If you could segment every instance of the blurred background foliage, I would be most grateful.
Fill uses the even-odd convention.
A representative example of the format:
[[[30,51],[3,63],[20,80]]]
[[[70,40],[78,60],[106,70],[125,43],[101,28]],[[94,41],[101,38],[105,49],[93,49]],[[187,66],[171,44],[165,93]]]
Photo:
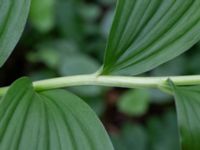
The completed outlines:
[[[28,22],[23,35],[13,54],[4,66],[0,71],[0,86],[8,85],[18,78],[25,75],[31,77],[32,81],[61,76],[67,76],[71,75],[92,73],[98,70],[101,66],[103,59],[104,51],[110,28],[114,14],[116,0],[32,0],[31,10]],[[91,86],[85,87],[74,87],[68,89],[80,96],[90,105],[99,116],[103,122],[110,135],[116,150],[178,150],[179,148],[177,125],[174,102],[171,97],[154,89],[142,90],[132,90],[117,88],[110,88]],[[200,43],[197,44],[189,51],[175,59],[145,74],[149,76],[178,75],[196,74],[200,73],[200,52]]]

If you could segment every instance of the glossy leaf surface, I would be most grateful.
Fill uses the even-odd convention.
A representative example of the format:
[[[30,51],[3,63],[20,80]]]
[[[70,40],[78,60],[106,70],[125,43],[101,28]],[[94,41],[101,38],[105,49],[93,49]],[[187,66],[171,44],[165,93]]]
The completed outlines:
[[[16,45],[21,35],[24,28],[25,23],[28,15],[30,4],[30,0],[0,0],[0,68],[9,56]]]
[[[173,89],[176,101],[176,107],[177,111],[179,128],[180,132],[180,139],[182,147],[182,150],[198,150],[200,149],[200,145],[199,141],[200,137],[200,93],[200,86],[186,87],[178,87],[174,85],[172,85],[172,89]]]
[[[94,113],[81,99],[74,95],[70,93],[63,90],[45,91],[47,92],[36,93],[33,89],[31,83],[26,77],[15,82],[9,90],[2,100],[0,104],[0,149],[5,150],[106,150],[113,150],[112,145],[105,130],[100,122]]]
[[[112,73],[133,75],[138,74],[151,70],[159,65],[168,61],[184,52],[200,40],[200,0],[118,0],[117,8],[114,21],[112,27],[109,38],[105,56],[104,65],[103,69],[102,74],[108,74]]]

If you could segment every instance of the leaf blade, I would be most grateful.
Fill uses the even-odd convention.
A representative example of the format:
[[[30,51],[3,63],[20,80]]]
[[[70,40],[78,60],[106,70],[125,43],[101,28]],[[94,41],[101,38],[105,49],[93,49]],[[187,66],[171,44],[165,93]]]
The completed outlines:
[[[63,90],[58,90],[48,91],[37,93],[34,91],[30,81],[26,77],[15,82],[11,87],[0,103],[0,149],[5,149],[14,150],[18,149],[22,150],[26,150],[27,148],[31,150],[41,150],[56,149],[60,150],[71,149],[75,149],[79,150],[83,149],[94,150],[92,149],[102,150],[106,149],[113,150],[112,145],[104,128],[94,113],[81,99],[74,95],[70,93]]]
[[[106,51],[104,62],[104,68],[101,74],[107,74],[111,73],[120,74],[129,74],[134,75],[142,73],[150,70],[174,58],[187,50],[197,42],[199,41],[200,37],[199,31],[200,29],[200,15],[198,7],[200,6],[200,0],[193,0],[185,1],[179,0],[161,1],[157,0],[153,1],[149,0],[134,1],[128,0],[124,1],[122,0],[118,0],[117,8],[114,20],[110,34],[107,46]]]
[[[2,66],[9,56],[16,45],[21,35],[25,25],[29,10],[30,4],[30,0],[0,0],[0,44],[0,67]]]
[[[199,111],[200,105],[200,86],[184,87],[178,87],[176,86],[172,83],[170,83],[171,87],[173,90],[176,102],[177,115],[179,128],[180,134],[180,140],[182,147],[183,150],[191,150],[189,149],[198,150],[200,147],[199,141],[200,135],[200,129],[199,125],[200,119]]]

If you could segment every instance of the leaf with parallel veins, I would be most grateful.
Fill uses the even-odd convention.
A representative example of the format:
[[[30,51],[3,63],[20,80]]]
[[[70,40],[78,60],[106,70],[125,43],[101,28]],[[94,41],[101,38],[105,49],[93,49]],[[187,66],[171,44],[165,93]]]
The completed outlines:
[[[200,137],[200,125],[199,127],[200,121],[200,86],[183,87],[179,87],[175,85],[172,83],[170,83],[172,90],[173,90],[176,102],[176,106],[178,119],[178,123],[180,132],[180,139],[182,147],[182,150],[198,150],[200,149],[200,145],[199,141]]]
[[[0,103],[0,149],[5,150],[114,150],[108,136],[104,128],[95,114],[81,99],[74,95],[70,93],[63,90],[55,90],[36,93],[33,88],[28,78],[23,78],[16,81],[11,87],[7,93],[3,98]]]
[[[17,43],[21,35],[23,30],[28,16],[30,4],[32,2],[29,0],[0,0],[0,45],[0,67],[2,66],[9,56],[13,50]]]
[[[118,0],[116,13],[110,34],[107,46],[102,74],[123,74],[134,75],[142,73],[150,70],[174,58],[187,50],[200,40],[200,0]]]

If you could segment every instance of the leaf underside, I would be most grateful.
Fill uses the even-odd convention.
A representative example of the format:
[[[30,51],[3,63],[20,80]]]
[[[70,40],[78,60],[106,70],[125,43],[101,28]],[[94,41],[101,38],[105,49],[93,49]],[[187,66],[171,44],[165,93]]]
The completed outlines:
[[[25,25],[29,10],[30,4],[30,0],[0,0],[0,67],[2,66],[9,56],[16,45],[21,35]]]
[[[117,74],[124,74],[133,75],[142,73],[150,70],[174,58],[187,50],[197,42],[200,40],[200,0],[118,0],[116,13],[110,34],[107,46],[102,74],[108,74],[112,73]]]
[[[182,146],[182,150],[199,150],[200,148],[200,141],[199,143],[200,135],[200,90],[200,86],[184,87],[178,87],[173,84],[171,84],[172,89],[173,89],[176,101],[176,106],[178,119],[178,123],[180,132],[180,141]]]
[[[70,93],[63,90],[45,91],[47,92],[36,93],[33,89],[31,83],[26,77],[15,82],[9,90],[2,100],[0,104],[0,149],[5,150],[113,150],[112,145],[105,130],[100,122],[94,113],[81,99]]]

